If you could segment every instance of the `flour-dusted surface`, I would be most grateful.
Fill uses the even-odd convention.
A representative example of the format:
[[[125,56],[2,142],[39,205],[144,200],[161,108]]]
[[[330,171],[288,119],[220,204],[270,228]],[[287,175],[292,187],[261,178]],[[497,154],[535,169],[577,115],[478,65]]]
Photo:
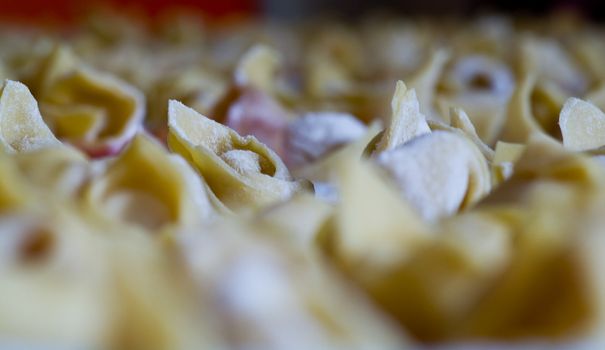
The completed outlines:
[[[458,135],[442,131],[437,131],[417,138],[395,149],[381,153],[377,156],[376,161],[389,174],[399,190],[403,198],[411,203],[426,220],[433,221],[444,216],[450,215],[456,212],[464,200],[469,184],[470,169],[469,165],[474,156],[469,150],[469,144]]]

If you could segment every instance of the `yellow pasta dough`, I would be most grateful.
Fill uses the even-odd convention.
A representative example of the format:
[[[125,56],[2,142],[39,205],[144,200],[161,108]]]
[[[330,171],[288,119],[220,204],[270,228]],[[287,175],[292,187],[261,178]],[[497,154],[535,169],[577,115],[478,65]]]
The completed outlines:
[[[256,208],[287,199],[297,192],[304,191],[307,187],[304,182],[293,180],[284,164],[275,153],[259,142],[253,136],[242,137],[232,130],[205,117],[176,101],[170,101],[169,112],[169,125],[170,129],[169,144],[172,149],[190,161],[192,166],[197,169],[208,183],[211,189],[219,199],[229,207],[236,209],[246,206]]]
[[[179,236],[179,247],[184,253],[188,269],[196,276],[195,283],[199,294],[204,295],[210,290],[214,290],[210,297],[217,301],[216,308],[222,316],[221,321],[230,324],[232,335],[229,339],[229,345],[234,348],[248,343],[261,347],[279,348],[285,346],[298,349],[311,348],[350,348],[370,349],[377,346],[383,349],[393,349],[408,348],[409,341],[405,336],[397,332],[380,313],[375,313],[356,292],[351,292],[339,277],[322,266],[322,262],[312,255],[305,256],[281,243],[267,239],[270,232],[248,223],[231,220],[216,223],[204,233],[192,232]],[[218,269],[209,269],[206,261],[209,257]],[[301,332],[310,336],[299,338]]]
[[[60,143],[55,137],[42,118],[36,101],[26,86],[18,82],[7,80],[0,91],[0,143],[4,152],[12,153],[28,151],[46,147],[58,146]]]
[[[42,99],[41,107],[49,123],[54,129],[57,136],[88,149],[93,153],[113,152],[131,138],[137,130],[143,117],[144,103],[143,96],[135,89],[108,75],[104,75],[86,68],[79,68],[57,81]]]
[[[392,111],[392,115],[389,127],[384,132],[381,138],[376,145],[374,152],[380,152],[393,149],[400,145],[405,143],[420,135],[430,132],[425,116],[420,111],[420,104],[418,100],[414,89],[408,90],[403,81],[398,81],[391,105]]]
[[[141,135],[136,137],[119,158],[109,164],[86,192],[87,200],[111,217],[129,223],[137,224],[150,230],[158,230],[169,225],[181,226],[185,227],[203,223],[214,216],[216,210],[210,198],[206,184],[199,179],[190,167],[180,159],[169,155],[151,140]]]
[[[396,18],[387,13],[348,23],[322,19],[290,23],[235,19],[222,23],[162,12],[150,22],[124,14],[95,11],[67,31],[49,27],[24,29],[0,23],[0,77],[5,79],[0,90],[0,348],[117,349],[371,349],[577,348],[601,349],[605,343],[605,236],[605,76],[601,25],[563,14],[547,19],[488,16],[462,19]]]
[[[266,46],[259,45],[253,47],[245,53],[234,72],[234,81],[237,86],[244,87],[251,87],[271,93],[273,89],[274,79],[282,59],[280,53]]]
[[[595,106],[585,101],[575,98],[570,98],[563,107],[560,114],[559,123],[563,138],[563,143],[566,148],[576,151],[582,151],[594,149],[601,147],[605,145],[605,114]]]

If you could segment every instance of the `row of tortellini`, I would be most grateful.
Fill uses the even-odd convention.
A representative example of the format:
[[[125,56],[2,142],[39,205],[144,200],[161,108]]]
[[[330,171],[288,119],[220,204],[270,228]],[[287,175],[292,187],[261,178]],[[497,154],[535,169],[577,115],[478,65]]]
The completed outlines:
[[[395,80],[403,79],[417,91],[422,109],[429,119],[449,122],[451,106],[463,108],[475,126],[478,136],[493,147],[496,141],[525,142],[529,131],[538,128],[560,140],[560,134],[556,124],[558,112],[568,96],[581,97],[605,109],[603,89],[605,74],[599,60],[605,53],[599,28],[570,16],[533,21],[493,16],[464,21],[371,17],[355,25],[329,21],[288,24],[252,20],[224,25],[214,25],[189,16],[173,16],[153,28],[130,17],[114,13],[91,16],[75,30],[52,32],[5,30],[0,33],[0,76],[27,82],[37,98],[45,101],[48,119],[56,119],[54,128],[101,154],[119,148],[123,135],[138,115],[145,114],[146,124],[155,134],[166,135],[167,100],[176,99],[217,121],[224,122],[243,134],[252,132],[281,155],[279,138],[263,135],[271,130],[250,130],[246,122],[270,119],[267,128],[279,129],[295,115],[308,110],[333,110],[350,113],[367,123],[388,116],[388,103]],[[85,98],[67,91],[81,85],[111,86],[120,85],[120,96],[100,96],[109,99],[119,99],[120,111],[79,101]],[[109,72],[128,84],[107,81],[82,68],[78,61],[85,62],[99,71]],[[65,118],[86,113],[87,127],[67,128]],[[99,114],[121,114],[119,123],[102,126]],[[45,96],[44,89],[58,83],[62,92]],[[80,71],[77,76],[60,83],[60,77],[71,71]],[[260,107],[269,117],[255,115],[253,105]],[[63,53],[52,54],[58,42],[63,44]],[[128,85],[136,86],[147,99],[143,100]],[[522,105],[527,96],[531,96],[527,106]],[[66,106],[67,100],[79,107]],[[516,128],[517,120],[524,126]]]
[[[605,208],[604,152],[605,120],[600,59],[605,52],[593,28],[569,29],[568,19],[532,29],[534,34],[519,33],[510,21],[491,17],[468,24],[370,20],[357,31],[343,25],[323,24],[316,29],[250,24],[210,32],[217,38],[207,38],[186,20],[156,40],[120,19],[94,22],[62,43],[42,39],[26,48],[1,35],[3,76],[23,81],[6,80],[0,93],[0,254],[2,260],[0,291],[0,342],[16,340],[22,347],[50,344],[72,348],[176,349],[206,348],[287,349],[416,349],[427,343],[512,342],[538,341],[563,343],[602,341],[605,324],[605,287],[600,269],[605,244],[601,211]],[[433,45],[442,34],[446,45]],[[574,32],[580,40],[568,42]]]

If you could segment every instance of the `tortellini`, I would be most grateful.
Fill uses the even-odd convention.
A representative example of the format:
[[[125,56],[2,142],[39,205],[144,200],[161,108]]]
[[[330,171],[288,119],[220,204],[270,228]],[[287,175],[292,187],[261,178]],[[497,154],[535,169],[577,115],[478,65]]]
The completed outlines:
[[[239,87],[249,87],[261,90],[269,93],[273,93],[273,80],[279,66],[283,60],[280,53],[267,46],[257,45],[248,50],[242,58],[235,70],[234,75],[234,82]]]
[[[141,135],[136,137],[124,152],[115,160],[105,165],[106,169],[95,180],[86,193],[87,200],[101,212],[126,223],[136,224],[152,231],[160,230],[168,225],[187,227],[209,221],[215,215],[217,209],[204,182],[199,179],[191,168],[180,158],[169,155],[153,141]]]
[[[462,108],[468,113],[477,130],[478,135],[489,144],[493,144],[499,134],[504,121],[507,104],[515,86],[515,82],[512,73],[507,66],[486,56],[474,55],[461,58],[445,76],[442,84],[446,85],[448,92],[439,98],[439,104],[443,107],[453,106]]]
[[[112,312],[108,279],[109,272],[104,255],[101,237],[93,235],[90,229],[72,214],[62,209],[56,209],[42,215],[24,212],[2,220],[0,227],[0,248],[1,260],[0,275],[3,282],[0,288],[0,328],[5,336],[19,340],[77,347],[86,346],[102,346],[105,340],[104,333],[110,331]],[[52,318],[53,322],[48,323],[48,318]]]
[[[305,182],[293,180],[287,168],[281,160],[274,152],[258,141],[252,136],[242,137],[232,130],[205,117],[176,101],[170,101],[169,112],[169,124],[170,132],[168,141],[171,148],[190,162],[193,167],[199,171],[217,197],[230,208],[239,209],[246,206],[254,208],[258,208],[284,200],[298,192],[305,191],[308,187]]]
[[[602,317],[595,314],[602,304],[602,294],[598,291],[602,279],[593,277],[599,260],[594,253],[603,243],[598,228],[603,222],[599,215],[594,216],[593,211],[602,205],[603,170],[584,156],[565,152],[560,145],[543,137],[536,137],[530,143],[516,166],[515,174],[484,201],[477,210],[494,214],[515,230],[515,247],[509,269],[490,294],[480,302],[459,329],[463,336],[515,339],[531,334],[556,339],[572,334],[589,336],[597,334],[603,327]],[[545,311],[538,313],[531,312],[532,321],[529,325],[522,322],[534,308]]]
[[[83,148],[93,155],[115,154],[137,132],[144,114],[144,102],[143,97],[137,90],[110,76],[102,74],[86,68],[80,68],[69,75],[57,81],[41,101],[41,107],[49,124],[57,136]]]
[[[424,116],[420,113],[418,101],[413,90],[407,91],[403,82],[398,82],[392,103],[393,113],[391,123],[378,139],[369,145],[377,162],[395,183],[403,198],[407,199],[420,213],[426,219],[432,221],[444,216],[450,215],[475,202],[490,190],[489,172],[486,159],[474,143],[486,147],[477,137],[470,121],[464,122],[459,112],[454,112],[456,123],[465,129],[460,131],[461,135],[455,132],[437,130],[432,132]]]
[[[99,72],[80,63],[72,55],[59,46],[53,50],[46,59],[41,61],[38,71],[31,79],[40,102],[40,108],[44,118],[57,137],[79,147],[92,156],[103,156],[117,153],[134,135],[138,131],[143,119],[145,104],[144,97],[136,88],[109,74]]]

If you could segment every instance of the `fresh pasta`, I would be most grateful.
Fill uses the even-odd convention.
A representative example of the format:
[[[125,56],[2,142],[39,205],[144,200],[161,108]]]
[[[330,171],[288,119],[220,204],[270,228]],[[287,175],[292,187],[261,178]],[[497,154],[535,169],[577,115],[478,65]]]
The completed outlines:
[[[291,24],[239,20],[228,24],[204,23],[194,17],[173,15],[152,26],[124,15],[109,13],[93,15],[68,32],[0,28],[0,149],[0,348],[81,349],[386,349],[574,348],[599,349],[605,345],[605,119],[605,47],[601,27],[569,18],[527,20],[496,17],[446,21],[378,16],[352,23],[322,20]]]

